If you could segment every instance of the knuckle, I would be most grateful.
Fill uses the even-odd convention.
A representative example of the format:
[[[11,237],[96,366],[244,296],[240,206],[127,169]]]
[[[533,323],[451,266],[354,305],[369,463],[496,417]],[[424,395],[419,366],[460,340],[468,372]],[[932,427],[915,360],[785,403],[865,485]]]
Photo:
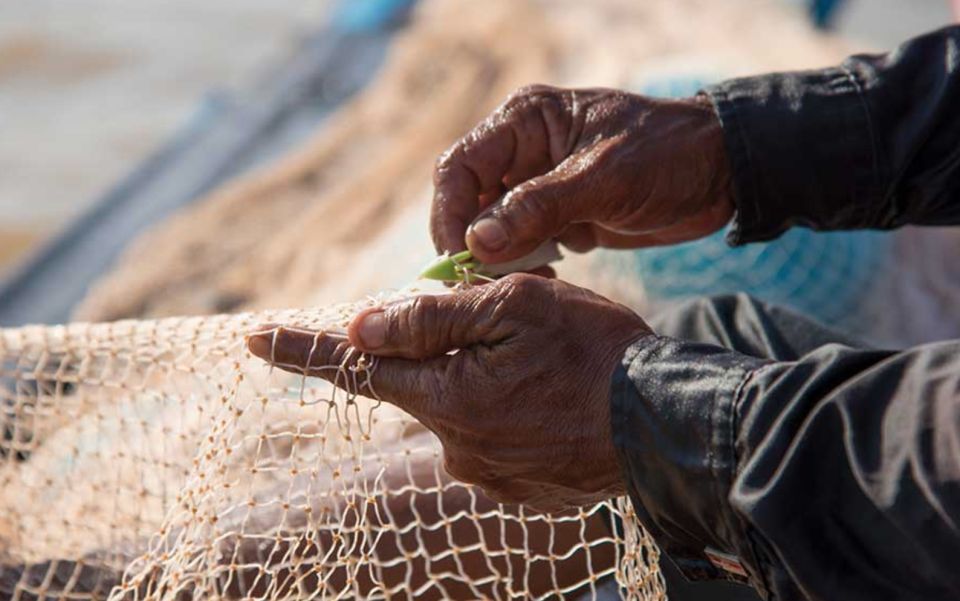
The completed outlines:
[[[504,200],[505,206],[516,205],[512,208],[515,210],[527,209],[534,214],[541,214],[547,211],[547,207],[543,204],[544,191],[542,186],[535,182],[531,181],[526,181],[513,188]]]
[[[556,319],[556,300],[553,289],[553,281],[527,273],[513,273],[501,279],[495,305],[491,312],[491,317],[499,323],[515,327],[522,327],[526,337],[530,334],[530,327],[541,327],[551,323]]]
[[[499,216],[504,219],[521,234],[525,232],[540,232],[555,228],[559,222],[559,209],[558,204],[550,201],[548,191],[540,186],[529,183],[524,183],[513,189],[503,200],[498,210]]]
[[[304,346],[300,352],[299,363],[305,369],[317,369],[329,366],[339,366],[345,364],[349,359],[353,351],[353,347],[348,341],[328,338],[321,335],[310,347]]]
[[[431,348],[431,341],[436,337],[440,324],[439,306],[436,297],[429,295],[421,295],[412,300],[404,314],[402,320],[398,320],[397,327],[402,327],[408,332],[413,334],[411,342],[411,350],[417,353],[423,353],[427,348]]]
[[[438,184],[442,182],[447,175],[451,170],[454,164],[456,164],[461,153],[462,141],[458,141],[438,156],[434,164],[434,182]]]
[[[326,361],[329,364],[337,365],[338,366],[346,364],[352,355],[354,350],[348,341],[338,341],[331,355]],[[320,367],[320,365],[316,365],[316,367]]]
[[[544,84],[534,83],[524,85],[511,92],[507,99],[507,104],[515,103],[518,101],[525,101],[533,97],[554,94],[558,88]]]
[[[501,288],[500,292],[503,297],[509,301],[513,301],[524,306],[532,297],[537,297],[542,293],[545,279],[526,273],[513,273],[501,278]]]

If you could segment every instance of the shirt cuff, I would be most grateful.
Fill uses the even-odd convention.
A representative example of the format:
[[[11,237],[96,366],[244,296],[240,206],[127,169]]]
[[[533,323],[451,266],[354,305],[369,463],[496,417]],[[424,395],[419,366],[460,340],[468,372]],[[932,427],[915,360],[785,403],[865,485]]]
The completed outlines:
[[[767,75],[729,80],[703,90],[711,99],[720,120],[733,175],[736,216],[727,241],[733,245],[774,239],[794,225],[824,230],[882,227],[875,215],[883,194],[870,118],[856,76],[843,66],[821,70]]]
[[[735,400],[749,373],[770,362],[732,352],[719,347],[650,335],[633,344],[626,352],[612,382],[611,407],[613,438],[629,494],[641,521],[682,572],[690,579],[733,579],[708,558],[707,549],[736,554],[743,553],[743,526],[731,507],[728,498],[736,470],[735,441]]]

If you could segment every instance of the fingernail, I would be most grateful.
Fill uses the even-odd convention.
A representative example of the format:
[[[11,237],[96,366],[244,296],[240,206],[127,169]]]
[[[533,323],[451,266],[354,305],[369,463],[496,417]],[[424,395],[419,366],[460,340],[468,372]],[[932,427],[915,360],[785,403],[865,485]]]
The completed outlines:
[[[358,327],[358,333],[361,341],[366,349],[375,349],[380,347],[384,344],[386,335],[386,326],[383,312],[378,311],[366,315],[362,320]]]
[[[486,217],[481,219],[471,226],[471,235],[482,248],[488,251],[497,251],[501,250],[507,246],[509,239],[506,231],[502,224],[496,219],[491,217]]]
[[[273,336],[271,332],[267,334],[258,334],[252,335],[247,338],[247,344],[248,348],[252,354],[263,359],[269,360],[271,357],[272,341]]]

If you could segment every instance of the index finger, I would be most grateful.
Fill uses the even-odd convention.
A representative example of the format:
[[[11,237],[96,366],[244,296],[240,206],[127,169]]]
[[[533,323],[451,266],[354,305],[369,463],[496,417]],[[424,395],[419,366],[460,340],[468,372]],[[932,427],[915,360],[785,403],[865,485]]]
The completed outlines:
[[[247,337],[247,347],[253,355],[284,371],[305,376],[319,377],[350,393],[360,394],[395,405],[417,416],[427,412],[432,401],[434,388],[431,384],[442,372],[443,366],[435,364],[449,358],[444,357],[428,361],[417,361],[393,358],[381,358],[365,355],[350,345],[349,341],[340,335],[283,326],[267,325]]]
[[[515,150],[515,139],[510,130],[510,125],[503,121],[495,122],[488,120],[456,143],[438,159],[434,172],[434,194],[430,218],[431,234],[437,251],[455,253],[466,249],[465,240],[466,230],[481,210],[480,199],[482,195],[500,191],[503,178],[512,163]]]
[[[510,99],[488,118],[455,144],[438,159],[434,172],[434,195],[430,220],[431,233],[437,251],[455,253],[466,249],[465,235],[469,226],[483,209],[481,199],[495,200],[511,187],[547,172],[554,166],[558,153],[551,145],[552,133],[546,123],[556,121],[557,108],[548,100],[533,93],[521,93]]]

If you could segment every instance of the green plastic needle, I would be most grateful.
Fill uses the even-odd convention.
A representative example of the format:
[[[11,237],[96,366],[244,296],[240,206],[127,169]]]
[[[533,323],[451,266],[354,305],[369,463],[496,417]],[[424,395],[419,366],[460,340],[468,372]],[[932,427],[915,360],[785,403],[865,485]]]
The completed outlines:
[[[465,276],[464,269],[471,270],[476,270],[480,265],[474,261],[469,249],[452,255],[443,255],[438,257],[425,267],[420,274],[421,279],[437,280],[447,282],[454,282],[463,281]]]
[[[556,242],[551,240],[541,245],[528,255],[512,261],[495,264],[485,264],[475,260],[469,250],[462,251],[452,255],[445,254],[434,259],[420,274],[421,279],[439,280],[445,282],[461,282],[466,280],[469,273],[470,283],[478,281],[491,281],[496,277],[519,271],[529,271],[561,259],[562,255],[558,251]]]

